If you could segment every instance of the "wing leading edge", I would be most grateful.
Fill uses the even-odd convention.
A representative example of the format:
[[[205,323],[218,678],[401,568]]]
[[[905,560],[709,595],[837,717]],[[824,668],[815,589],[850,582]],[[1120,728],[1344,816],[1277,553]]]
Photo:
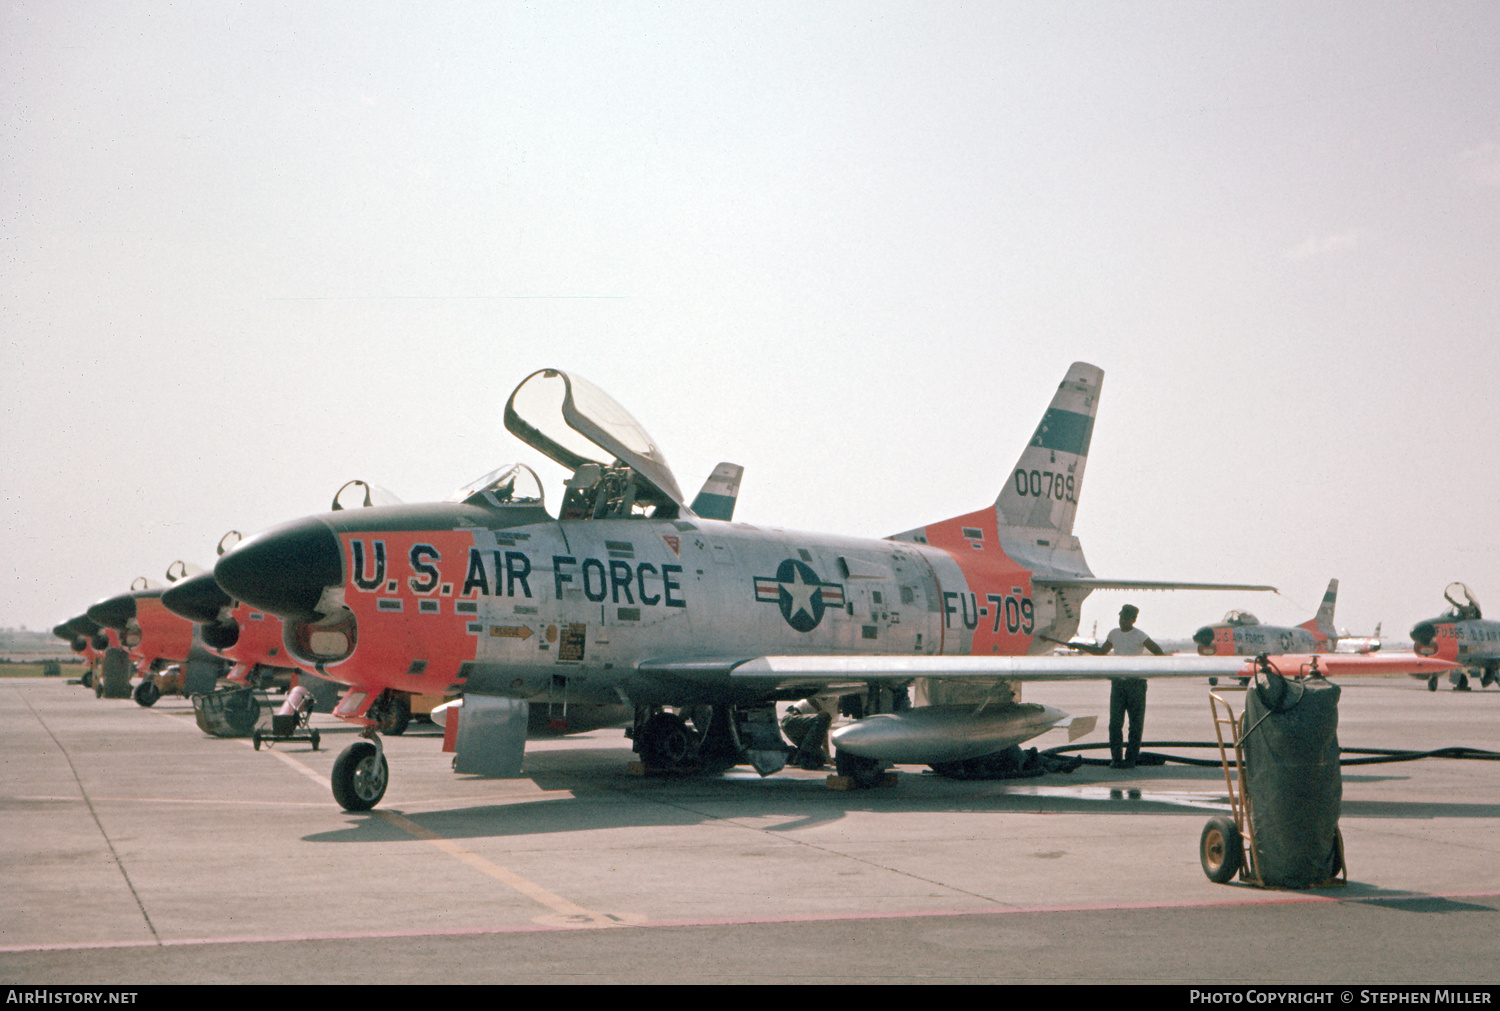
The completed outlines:
[[[1212,590],[1277,592],[1277,588],[1269,585],[1248,584],[1194,583],[1193,582],[1103,579],[1092,577],[1079,577],[1045,576],[1038,574],[1033,576],[1033,584],[1066,589],[1072,588],[1092,590]]]

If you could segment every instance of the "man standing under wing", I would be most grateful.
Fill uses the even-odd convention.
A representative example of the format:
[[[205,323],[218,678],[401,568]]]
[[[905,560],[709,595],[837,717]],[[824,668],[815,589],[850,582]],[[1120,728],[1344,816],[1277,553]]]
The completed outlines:
[[[1110,768],[1129,769],[1136,767],[1143,730],[1147,685],[1147,680],[1139,678],[1117,678],[1111,680],[1111,692],[1109,729],[1111,756]],[[1125,604],[1119,613],[1119,627],[1110,631],[1102,646],[1070,641],[1069,647],[1099,656],[1114,652],[1122,656],[1138,656],[1147,651],[1159,656],[1164,652],[1144,631],[1133,627],[1139,612],[1135,605]],[[1122,757],[1122,733],[1126,713],[1131,717],[1128,745]]]

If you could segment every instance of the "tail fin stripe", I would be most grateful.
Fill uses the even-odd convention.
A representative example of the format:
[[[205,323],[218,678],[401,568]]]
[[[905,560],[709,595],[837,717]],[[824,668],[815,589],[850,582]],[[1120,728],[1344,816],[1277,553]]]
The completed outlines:
[[[1086,457],[1090,445],[1094,418],[1088,415],[1060,409],[1047,409],[1030,445],[1047,449],[1067,452]]]

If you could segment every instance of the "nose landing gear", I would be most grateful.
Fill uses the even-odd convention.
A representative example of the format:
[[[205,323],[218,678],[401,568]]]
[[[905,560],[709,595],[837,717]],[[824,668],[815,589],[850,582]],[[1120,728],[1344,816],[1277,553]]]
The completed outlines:
[[[354,812],[370,810],[383,798],[389,779],[388,766],[379,737],[372,734],[369,739],[356,742],[344,750],[335,761],[332,771],[331,784],[334,798],[344,810]]]

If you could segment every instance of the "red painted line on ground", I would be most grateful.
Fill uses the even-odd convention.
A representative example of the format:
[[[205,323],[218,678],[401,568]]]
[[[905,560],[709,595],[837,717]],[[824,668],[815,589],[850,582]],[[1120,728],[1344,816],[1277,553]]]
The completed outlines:
[[[634,929],[955,917],[1052,913],[1224,908],[1316,903],[1367,904],[1447,899],[1491,899],[1500,902],[1500,891],[1407,894],[1396,896],[1348,896],[1281,893],[1235,899],[1169,903],[1152,902],[1062,906],[999,907],[988,909],[818,914],[737,918],[707,918],[621,923],[621,929]],[[431,937],[451,937],[563,931],[598,928],[557,925],[527,924],[506,926],[417,930],[361,931],[169,939],[56,944],[0,946],[0,953],[165,947]]]

